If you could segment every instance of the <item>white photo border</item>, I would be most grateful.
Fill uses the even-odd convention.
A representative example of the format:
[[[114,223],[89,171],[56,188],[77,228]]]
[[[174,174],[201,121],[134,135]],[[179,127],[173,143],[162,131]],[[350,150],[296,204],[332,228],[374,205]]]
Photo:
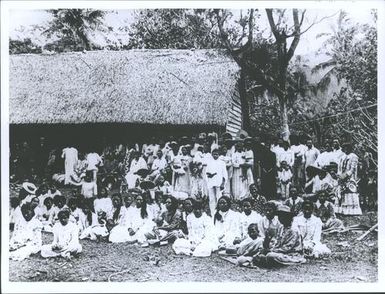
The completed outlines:
[[[384,49],[385,41],[385,1],[344,1],[339,1],[181,1],[1,1],[1,196],[2,235],[1,250],[1,273],[2,293],[46,293],[50,292],[63,293],[102,293],[106,292],[125,293],[129,292],[136,293],[190,293],[195,292],[199,293],[274,292],[379,292],[385,288],[385,236],[384,232],[385,218],[385,187],[385,159],[384,154],[385,120],[385,107],[384,103],[385,91]],[[9,239],[9,109],[9,32],[10,10],[15,9],[87,8],[107,9],[174,8],[231,8],[235,9],[246,8],[294,8],[332,9],[345,8],[346,6],[355,7],[373,8],[378,10],[378,114],[379,146],[378,159],[379,164],[378,177],[378,193],[379,197],[378,214],[379,225],[378,240],[379,253],[378,258],[378,282],[372,283],[263,283],[214,282],[208,283],[188,282],[184,283],[154,282],[141,283],[127,282],[112,283],[96,282],[81,283],[69,282],[9,282],[9,261],[8,257]]]

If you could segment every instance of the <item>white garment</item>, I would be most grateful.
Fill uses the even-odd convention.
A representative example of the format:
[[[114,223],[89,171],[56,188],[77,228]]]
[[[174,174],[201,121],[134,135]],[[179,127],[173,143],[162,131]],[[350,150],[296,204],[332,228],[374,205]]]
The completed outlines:
[[[340,149],[336,149],[332,151],[332,156],[331,161],[337,163],[339,165],[341,160],[342,160],[345,155],[346,157],[346,154]]]
[[[98,169],[97,165],[102,163],[102,160],[98,153],[93,152],[95,153],[91,153],[87,154],[86,159],[88,164],[87,169],[88,170],[98,170]]]
[[[289,183],[292,178],[292,174],[291,170],[287,169],[289,170],[282,169],[284,170],[278,171],[278,177],[280,181],[280,182],[289,180]]]
[[[86,198],[91,198],[97,195],[97,186],[95,182],[94,181],[88,182],[83,181],[81,188],[81,194]]]
[[[65,179],[64,184],[66,185],[71,182],[70,181],[71,177],[74,173],[75,167],[78,160],[78,150],[73,147],[68,147],[63,149],[61,157],[65,159]]]
[[[232,247],[234,242],[235,238],[241,238],[241,229],[240,214],[232,210],[228,210],[227,212],[218,212],[223,216],[221,221],[216,220],[214,225],[217,237],[219,241],[223,246],[228,247]]]
[[[94,209],[96,214],[101,211],[104,211],[106,214],[107,219],[111,219],[113,215],[113,206],[111,198],[107,197],[103,198],[99,198],[94,200]]]
[[[255,211],[250,211],[252,212],[248,215],[246,215],[243,211],[240,215],[241,229],[241,238],[244,239],[248,237],[248,226],[253,223],[254,223],[258,225],[262,218],[262,216],[258,213]]]
[[[306,152],[307,148],[305,145],[301,144],[299,145],[292,145],[290,148],[293,153],[295,158],[301,158],[301,161],[299,162],[303,162],[304,158],[305,150]]]
[[[131,162],[129,171],[125,177],[126,181],[127,181],[128,189],[134,188],[136,186],[136,182],[139,177],[138,175],[134,174],[135,173],[141,169],[147,169],[147,164],[145,160],[141,157],[140,156],[138,160],[137,160],[134,158]]]
[[[284,149],[278,154],[277,159],[277,166],[280,167],[280,163],[283,161],[286,161],[289,166],[293,166],[294,162],[294,153],[291,149],[285,150]]]
[[[216,236],[212,218],[203,213],[201,217],[198,218],[192,213],[187,216],[187,224],[188,234],[187,238],[177,239],[174,243],[172,247],[176,254],[183,254],[204,257],[210,256],[212,252],[218,248],[219,244]]]
[[[228,178],[226,166],[224,162],[218,159],[216,160],[212,159],[211,161],[208,161],[206,171],[206,176],[208,173],[212,174],[216,174],[211,178],[207,177],[207,182],[208,188],[217,187],[221,186],[224,178],[225,183],[227,182]]]
[[[330,152],[324,151],[318,156],[316,162],[315,160],[315,165],[322,168],[325,166],[331,164],[329,163],[333,161],[333,154],[331,150]]]
[[[165,158],[163,157],[159,159],[159,158],[154,159],[153,163],[152,164],[151,170],[154,172],[154,171],[158,171],[162,170],[167,167],[167,162]]]
[[[9,257],[15,260],[22,260],[29,257],[31,254],[35,254],[39,252],[41,248],[42,244],[42,240],[41,231],[43,227],[42,223],[34,216],[28,223],[24,218],[16,224],[10,240],[10,248],[15,250],[11,251]]]
[[[315,163],[316,160],[320,153],[318,149],[313,146],[312,147],[312,148],[306,150],[304,155],[305,163],[305,168]]]

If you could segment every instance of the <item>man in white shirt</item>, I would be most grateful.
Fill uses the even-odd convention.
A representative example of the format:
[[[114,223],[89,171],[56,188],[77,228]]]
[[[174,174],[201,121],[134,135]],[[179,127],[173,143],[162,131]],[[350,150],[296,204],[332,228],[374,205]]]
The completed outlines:
[[[289,148],[289,143],[286,141],[284,141],[283,144],[283,150],[278,154],[277,159],[277,166],[280,167],[281,162],[285,161],[290,168],[292,168],[294,163],[294,155],[293,151]]]
[[[304,154],[305,166],[305,171],[307,167],[314,164],[318,157],[320,153],[318,149],[314,147],[311,139],[309,139],[306,144],[307,148],[307,149]],[[306,174],[306,181],[308,181],[308,178]]]
[[[324,166],[331,164],[329,163],[333,161],[333,155],[332,148],[329,142],[326,142],[325,145],[325,151],[320,154],[315,162],[315,165],[321,168],[326,167]]]
[[[212,217],[214,214],[218,199],[220,198],[225,187],[225,185],[228,179],[227,171],[225,163],[221,160],[219,160],[219,153],[218,149],[214,149],[212,152],[213,159],[208,161],[206,170],[208,191],[209,201],[209,206]]]
[[[331,157],[331,162],[334,162],[338,164],[336,165],[339,165],[342,159],[346,154],[344,153],[340,147],[339,141],[338,139],[334,139],[333,142],[333,149]]]

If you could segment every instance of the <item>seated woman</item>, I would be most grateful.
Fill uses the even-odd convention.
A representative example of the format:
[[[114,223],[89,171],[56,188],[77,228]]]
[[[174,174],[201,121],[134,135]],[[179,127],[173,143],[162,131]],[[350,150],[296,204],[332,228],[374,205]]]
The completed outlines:
[[[303,204],[303,214],[294,218],[293,227],[298,228],[303,240],[303,244],[304,248],[305,256],[318,258],[322,256],[327,255],[331,253],[330,249],[324,244],[321,243],[322,222],[321,219],[313,215],[314,205],[310,200],[305,200]]]
[[[322,222],[322,231],[326,233],[337,232],[344,231],[345,229],[342,220],[338,219],[335,214],[333,204],[326,200],[330,197],[326,191],[319,191],[317,194],[317,201],[315,204],[314,215],[320,218]]]
[[[29,257],[31,254],[35,254],[39,252],[41,248],[42,244],[42,240],[41,231],[43,227],[40,221],[36,218],[34,210],[32,206],[28,203],[21,206],[22,219],[15,226],[12,236],[10,240],[10,253],[9,257],[14,260],[22,260]]]
[[[100,211],[104,211],[106,214],[108,219],[112,218],[113,208],[113,206],[112,199],[108,197],[108,193],[106,188],[105,187],[101,187],[103,188],[100,188],[100,192],[98,194],[97,199],[95,199],[93,203],[95,212],[97,215]]]
[[[214,224],[216,235],[220,244],[219,249],[229,248],[235,248],[234,244],[238,242],[241,238],[241,226],[239,213],[230,209],[231,203],[230,198],[226,196],[222,196],[218,201],[217,208],[216,212],[214,216]]]
[[[261,221],[262,217],[262,216],[252,209],[253,205],[253,200],[250,198],[245,198],[242,202],[242,213],[240,214],[241,230],[241,240],[245,240],[248,236],[248,228],[250,224],[257,224]]]
[[[80,207],[80,204],[77,198],[70,198],[68,201],[68,205],[70,213],[70,222],[71,220],[74,221],[78,226],[80,230],[81,225],[80,224],[81,215],[83,214],[83,213]]]
[[[264,248],[261,252],[254,256],[253,261],[254,264],[261,267],[275,267],[285,265],[292,265],[306,262],[306,261],[302,254],[303,246],[300,233],[296,227],[292,227],[293,215],[288,206],[280,205],[277,210],[279,221],[283,226],[279,230],[277,237],[277,240],[273,246],[265,239],[264,244]]]
[[[296,216],[302,213],[302,205],[303,201],[302,197],[299,197],[297,188],[295,187],[297,186],[291,186],[289,190],[290,197],[284,202],[285,205],[289,207],[292,213]]]
[[[56,195],[53,199],[54,204],[51,210],[49,218],[49,224],[51,224],[53,226],[58,220],[58,213],[62,210],[68,209],[68,207],[66,204],[66,198],[63,196]]]
[[[172,247],[175,253],[178,254],[192,255],[194,256],[205,257],[210,256],[212,252],[218,248],[219,244],[215,234],[215,231],[212,219],[207,214],[203,212],[203,203],[199,201],[190,200],[193,205],[193,212],[188,214],[186,219],[188,235],[184,238],[178,238],[174,243]]]
[[[120,221],[120,223],[111,230],[109,238],[110,242],[116,243],[121,242],[126,242],[135,243],[137,242],[142,245],[147,246],[146,237],[147,234],[152,232],[155,225],[150,216],[147,210],[147,205],[145,200],[142,195],[138,195],[135,201],[136,205],[130,211],[130,215],[125,215]]]
[[[20,205],[19,207],[20,201],[18,197],[11,197],[10,200],[10,212],[9,216],[10,230],[13,231],[14,229],[15,224],[18,220],[19,217],[20,219]]]
[[[42,222],[43,226],[43,230],[47,232],[52,232],[52,223],[50,223],[49,218],[52,211],[53,205],[53,200],[51,197],[47,197],[44,199],[43,206],[39,206],[35,208],[35,212],[37,216],[38,219]]]
[[[92,203],[92,199],[90,200],[84,199],[82,203],[81,204],[82,213],[79,220],[78,224],[80,233],[80,239],[84,239],[88,236],[92,239],[90,235],[91,228],[98,225],[98,218],[95,212],[94,211]],[[96,240],[96,236],[94,236],[95,241]]]
[[[262,237],[264,237],[268,236],[270,240],[275,241],[278,234],[278,231],[282,228],[282,224],[280,223],[276,214],[277,207],[275,203],[271,201],[270,201],[266,203],[265,208],[265,217],[264,215],[258,224],[258,226],[259,232]]]
[[[165,202],[166,207],[166,211],[164,211],[156,221],[157,226],[153,228],[153,232],[146,234],[147,238],[148,238],[150,242],[154,243],[159,241],[161,245],[174,242],[178,238],[184,237],[182,230],[182,214],[178,208],[178,203],[177,199],[172,196],[168,196]],[[150,241],[156,239],[156,241]]]
[[[79,229],[77,225],[69,221],[70,214],[68,210],[63,210],[58,213],[59,222],[54,225],[53,230],[53,240],[52,244],[43,245],[41,249],[41,254],[44,258],[61,256],[65,258],[70,259],[72,255],[78,254],[82,251],[82,247],[79,241]]]
[[[257,223],[251,223],[248,227],[248,237],[241,242],[237,251],[237,255],[238,255],[237,261],[238,265],[250,265],[252,262],[253,256],[257,254],[263,247],[263,243],[264,239],[260,236]]]

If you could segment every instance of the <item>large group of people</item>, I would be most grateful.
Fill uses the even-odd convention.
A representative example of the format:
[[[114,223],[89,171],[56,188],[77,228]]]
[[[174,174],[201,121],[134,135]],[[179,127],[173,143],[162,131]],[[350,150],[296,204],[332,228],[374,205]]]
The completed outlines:
[[[291,143],[279,139],[272,144],[244,135],[233,139],[230,134],[202,133],[193,138],[183,137],[177,139],[171,137],[167,142],[153,138],[146,144],[106,146],[100,155],[94,150],[78,150],[73,146],[67,146],[59,152],[47,152],[47,157],[36,164],[38,172],[33,177],[33,165],[13,168],[14,172],[22,170],[22,176],[12,173],[11,177],[20,178],[22,184],[18,196],[11,199],[10,221],[12,233],[10,241],[10,259],[21,260],[39,252],[44,258],[59,256],[69,258],[82,252],[82,247],[79,240],[88,239],[98,242],[128,242],[145,247],[171,244],[175,253],[205,257],[217,251],[237,255],[239,265],[273,266],[303,263],[308,258],[317,258],[331,254],[327,244],[322,243],[322,232],[327,233],[344,231],[344,225],[338,215],[361,215],[357,175],[358,157],[349,143],[340,145],[338,139],[326,143],[321,153],[309,138],[304,145],[293,139]],[[42,245],[41,231],[53,234],[53,243]],[[62,163],[62,169],[52,169],[58,161]],[[20,158],[11,158],[11,162],[20,162]],[[62,195],[63,190],[70,191],[69,195]]]

